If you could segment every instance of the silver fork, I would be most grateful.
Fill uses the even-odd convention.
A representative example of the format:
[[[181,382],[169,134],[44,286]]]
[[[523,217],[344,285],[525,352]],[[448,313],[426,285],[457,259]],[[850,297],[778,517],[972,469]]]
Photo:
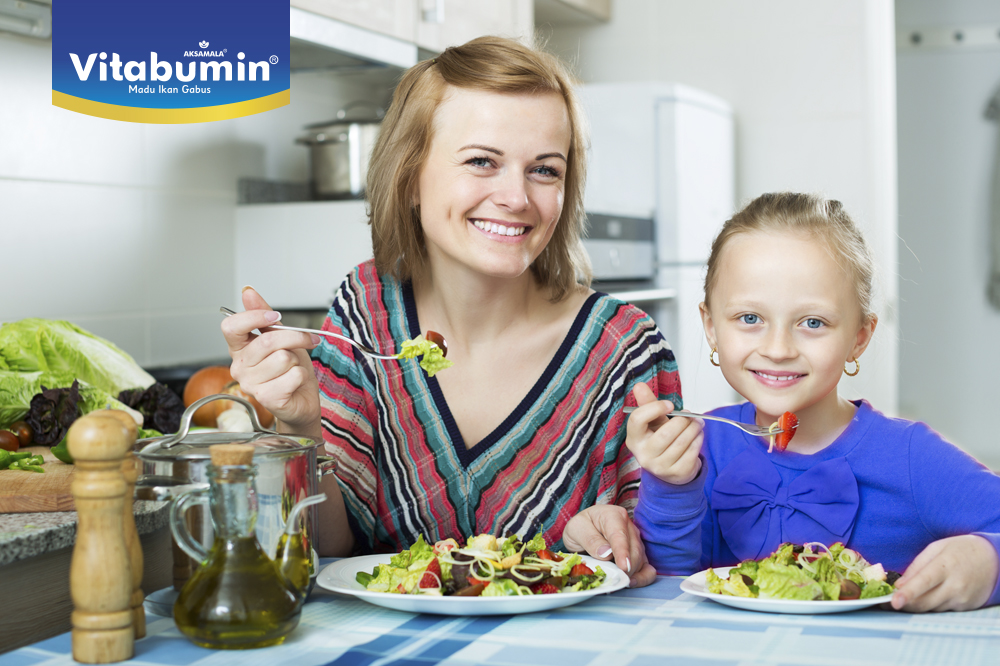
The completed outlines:
[[[783,432],[779,427],[772,430],[766,427],[762,427],[755,424],[750,424],[738,422],[732,420],[717,416],[694,413],[681,410],[672,412],[667,415],[669,417],[679,416],[693,418],[700,418],[722,422],[736,427],[751,435],[757,436],[766,437]],[[622,411],[627,414],[632,412],[638,407],[634,406],[625,406]]]
[[[325,336],[342,340],[351,344],[363,353],[375,359],[388,360],[398,360],[398,356],[382,354],[346,336],[328,331],[280,325],[270,325],[266,328],[297,331]],[[237,313],[223,306],[219,310],[227,317]]]

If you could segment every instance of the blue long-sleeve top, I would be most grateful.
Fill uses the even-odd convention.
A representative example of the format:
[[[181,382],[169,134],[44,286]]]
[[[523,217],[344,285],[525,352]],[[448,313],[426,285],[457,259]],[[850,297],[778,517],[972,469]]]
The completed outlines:
[[[650,563],[662,574],[690,574],[712,566],[734,565],[743,560],[764,558],[784,542],[842,542],[870,561],[901,573],[933,540],[974,533],[987,539],[1000,554],[1000,477],[922,423],[886,417],[865,401],[857,401],[855,417],[835,442],[815,454],[805,455],[787,451],[767,453],[768,442],[721,423],[706,420],[702,468],[695,480],[681,487],[668,484],[644,470],[634,519],[642,535]],[[745,423],[755,423],[755,405],[745,403],[716,409],[710,413]],[[1000,603],[1000,586],[995,582],[988,605]]]

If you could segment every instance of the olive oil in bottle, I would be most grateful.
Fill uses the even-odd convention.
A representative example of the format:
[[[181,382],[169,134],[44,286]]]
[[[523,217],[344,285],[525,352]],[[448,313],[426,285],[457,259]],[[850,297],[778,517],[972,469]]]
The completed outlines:
[[[197,502],[197,490],[176,501],[171,513],[171,526],[179,545],[202,563],[181,590],[174,606],[174,617],[179,630],[197,645],[215,649],[248,649],[280,644],[299,622],[303,596],[265,553],[256,538],[254,530],[257,514],[257,502],[254,487],[255,468],[252,464],[253,447],[245,445],[219,445],[211,447],[213,465],[209,469],[208,500],[216,536],[211,550],[206,553],[183,527],[183,512],[189,497]]]

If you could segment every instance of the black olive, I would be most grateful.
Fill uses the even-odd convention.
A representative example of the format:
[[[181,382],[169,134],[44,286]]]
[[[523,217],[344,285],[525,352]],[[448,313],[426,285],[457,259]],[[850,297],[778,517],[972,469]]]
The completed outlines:
[[[861,590],[860,586],[856,583],[848,579],[843,579],[841,582],[839,599],[844,600],[852,600],[860,598]]]

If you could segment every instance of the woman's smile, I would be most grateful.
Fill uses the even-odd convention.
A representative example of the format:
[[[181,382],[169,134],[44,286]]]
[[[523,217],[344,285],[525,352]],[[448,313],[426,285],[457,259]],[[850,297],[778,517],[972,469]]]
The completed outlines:
[[[515,242],[531,231],[531,227],[521,223],[500,221],[496,220],[473,218],[470,222],[487,237],[500,242]]]

